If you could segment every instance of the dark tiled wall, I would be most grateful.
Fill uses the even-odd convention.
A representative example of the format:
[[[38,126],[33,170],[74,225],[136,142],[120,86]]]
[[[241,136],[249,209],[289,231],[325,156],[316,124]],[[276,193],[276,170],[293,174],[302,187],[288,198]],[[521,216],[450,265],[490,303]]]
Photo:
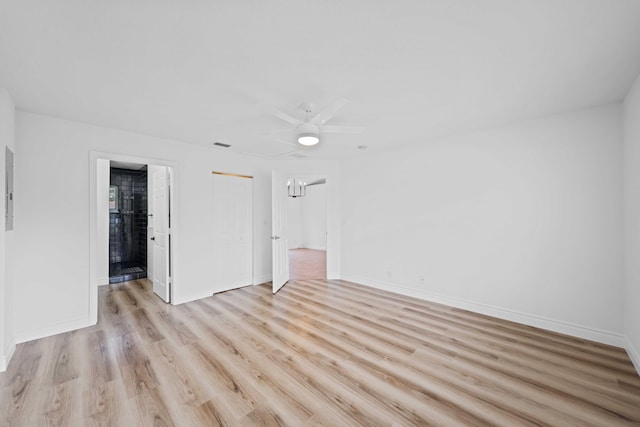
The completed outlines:
[[[110,268],[110,277],[126,274],[136,267],[136,277],[124,277],[123,280],[129,280],[137,278],[146,277],[147,247],[147,170],[146,166],[141,170],[132,170],[111,168],[110,179],[110,185],[118,188],[116,211],[110,211],[109,244]]]

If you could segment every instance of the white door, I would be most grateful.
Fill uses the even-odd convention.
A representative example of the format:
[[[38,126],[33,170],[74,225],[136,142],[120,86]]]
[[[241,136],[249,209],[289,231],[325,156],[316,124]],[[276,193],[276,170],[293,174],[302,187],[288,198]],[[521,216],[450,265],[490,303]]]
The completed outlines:
[[[147,226],[147,279],[153,283],[154,277],[154,262],[153,249],[155,245],[154,228],[155,230],[153,200],[154,192],[154,185],[153,176],[154,166],[148,164],[147,194],[148,221]]]
[[[272,242],[272,292],[276,293],[289,279],[288,251],[287,234],[287,180],[285,176],[273,170],[272,175],[272,234],[271,238]]]
[[[153,240],[153,290],[164,302],[170,302],[170,212],[169,167],[152,166],[150,169],[152,182],[153,216],[151,217],[153,224],[153,236],[149,237]]]
[[[213,268],[212,276],[214,280],[212,292],[219,292],[253,284],[253,181],[251,177],[233,175],[213,172],[213,239],[212,243],[214,254],[211,264]]]

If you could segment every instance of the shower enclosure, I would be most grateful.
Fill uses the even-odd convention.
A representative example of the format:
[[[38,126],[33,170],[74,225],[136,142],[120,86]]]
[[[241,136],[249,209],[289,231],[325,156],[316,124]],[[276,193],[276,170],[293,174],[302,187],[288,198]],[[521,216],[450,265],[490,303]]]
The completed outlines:
[[[109,210],[109,283],[116,283],[143,278],[147,277],[147,226],[148,222],[147,187],[147,166],[140,165],[140,169],[124,169],[111,167],[110,171]]]

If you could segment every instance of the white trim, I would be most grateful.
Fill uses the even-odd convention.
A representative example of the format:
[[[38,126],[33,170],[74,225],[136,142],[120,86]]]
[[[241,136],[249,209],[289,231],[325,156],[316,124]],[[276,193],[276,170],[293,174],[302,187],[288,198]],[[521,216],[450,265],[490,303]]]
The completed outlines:
[[[12,338],[11,342],[6,346],[2,355],[0,355],[0,372],[6,371],[8,365],[15,351],[16,347],[16,343],[15,338]]]
[[[214,295],[213,291],[209,290],[208,291],[200,293],[198,293],[190,295],[182,296],[182,298],[178,299],[174,296],[172,300],[172,305],[178,305],[210,297]]]
[[[255,285],[249,284],[247,285],[238,285],[228,289],[224,289],[219,291],[214,292],[212,295],[214,296],[218,294],[228,292],[228,291],[240,289],[250,287]]]
[[[88,327],[95,325],[89,317],[83,317],[68,321],[29,332],[23,335],[18,335],[16,339],[17,344],[34,340],[59,334],[71,331]]]
[[[322,251],[327,251],[327,247],[325,245],[324,247],[318,246],[304,246],[306,247],[294,248],[291,249],[308,249]]]
[[[446,305],[494,317],[577,337],[623,348],[625,347],[624,335],[574,324],[553,319],[480,303],[454,297],[446,296],[426,291],[399,286],[393,283],[373,280],[363,277],[348,275],[343,275],[342,279],[348,281],[380,289]]]
[[[327,272],[327,280],[340,280],[342,279],[341,274],[340,272]],[[348,280],[346,279],[345,279],[343,280]]]
[[[99,157],[94,154],[94,152],[90,152],[90,174],[89,181],[90,193],[89,197],[90,201],[89,216],[90,237],[89,258],[89,269],[90,273],[89,282],[89,322],[96,325],[98,318],[98,292],[97,288],[98,284],[96,260],[97,246],[97,196],[96,192],[97,184],[97,161]]]
[[[100,277],[98,278],[97,279],[97,286],[109,285],[109,277]]]
[[[272,281],[272,275],[270,274],[265,274],[258,276],[254,276],[253,283],[255,285],[261,285]]]
[[[637,372],[640,376],[640,352],[634,347],[633,343],[628,336],[625,336],[625,349]]]

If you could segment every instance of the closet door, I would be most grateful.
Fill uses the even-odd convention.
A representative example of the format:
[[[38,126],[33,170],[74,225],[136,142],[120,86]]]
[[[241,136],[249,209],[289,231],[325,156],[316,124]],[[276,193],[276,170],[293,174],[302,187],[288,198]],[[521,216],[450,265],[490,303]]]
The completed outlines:
[[[253,284],[253,181],[251,177],[226,174],[213,172],[213,237],[214,259],[212,260],[214,293]]]

